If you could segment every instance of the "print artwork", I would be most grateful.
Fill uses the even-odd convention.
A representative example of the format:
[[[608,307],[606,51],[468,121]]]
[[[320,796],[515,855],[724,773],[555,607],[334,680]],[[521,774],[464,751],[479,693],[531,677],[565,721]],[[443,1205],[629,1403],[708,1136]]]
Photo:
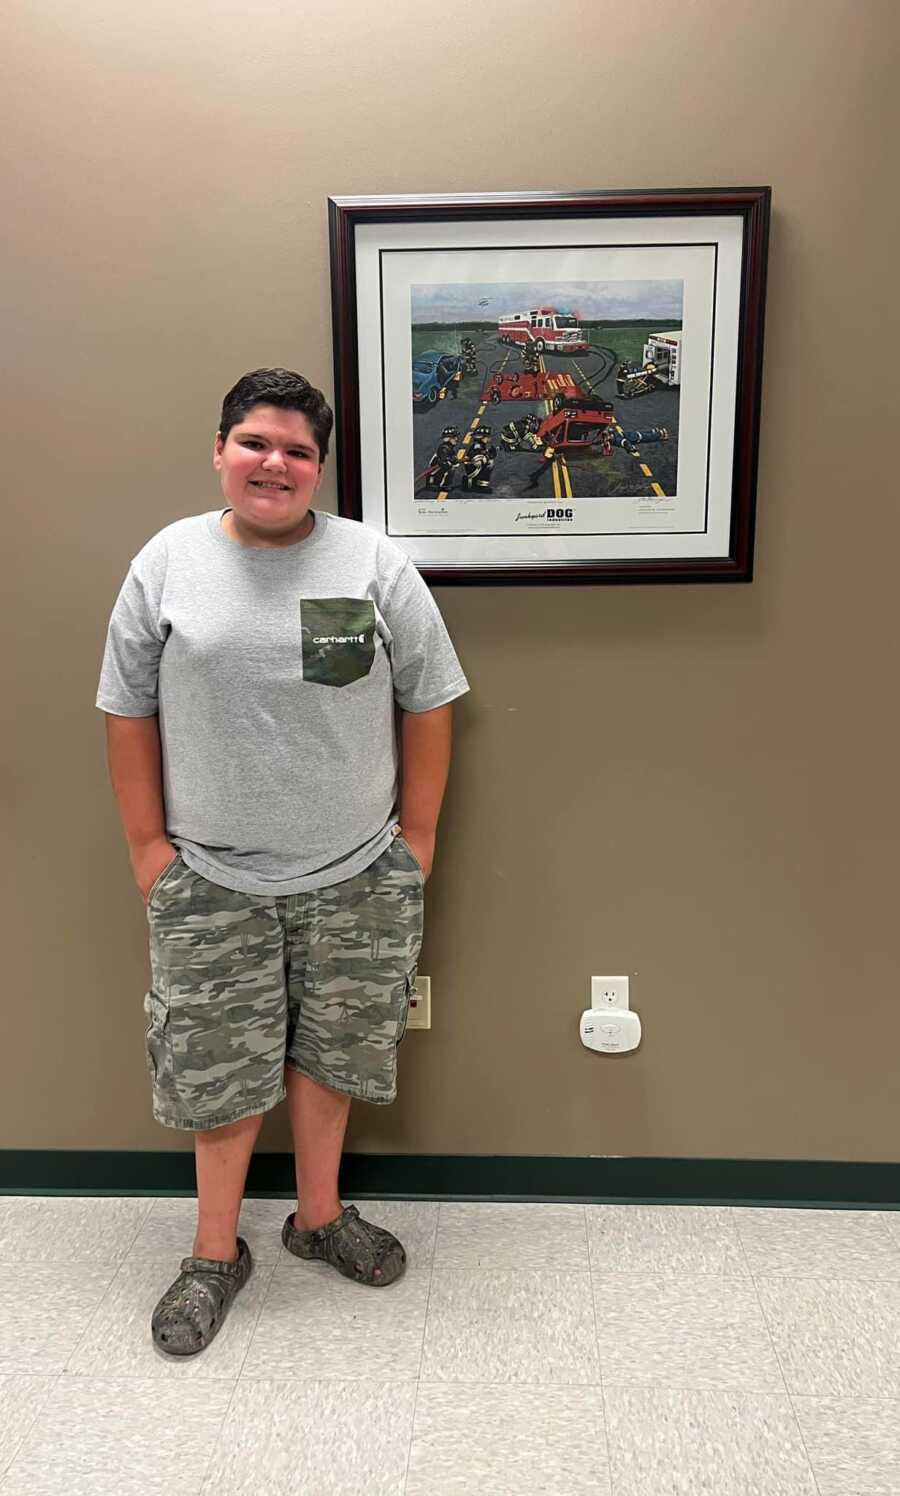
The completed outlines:
[[[679,280],[549,283],[412,285],[411,290],[411,380],[415,499],[440,505],[515,499],[545,499],[556,504],[576,498],[642,497],[651,501],[677,495],[679,409],[682,360],[683,283]]]

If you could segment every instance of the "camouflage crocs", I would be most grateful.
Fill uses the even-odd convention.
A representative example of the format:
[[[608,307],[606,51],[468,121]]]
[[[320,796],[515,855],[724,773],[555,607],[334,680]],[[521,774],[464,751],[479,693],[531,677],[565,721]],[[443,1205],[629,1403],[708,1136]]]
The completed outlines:
[[[180,1274],[159,1301],[152,1316],[151,1326],[153,1342],[167,1354],[183,1356],[196,1354],[209,1344],[221,1328],[233,1299],[249,1278],[252,1268],[252,1258],[246,1241],[237,1237],[238,1256],[235,1262],[189,1257],[182,1260]]]
[[[406,1252],[399,1240],[389,1232],[360,1218],[358,1209],[351,1204],[333,1221],[316,1230],[302,1231],[293,1226],[293,1215],[288,1216],[282,1228],[282,1241],[287,1250],[300,1258],[323,1260],[336,1267],[339,1272],[352,1280],[372,1286],[386,1286],[401,1276],[406,1263]]]

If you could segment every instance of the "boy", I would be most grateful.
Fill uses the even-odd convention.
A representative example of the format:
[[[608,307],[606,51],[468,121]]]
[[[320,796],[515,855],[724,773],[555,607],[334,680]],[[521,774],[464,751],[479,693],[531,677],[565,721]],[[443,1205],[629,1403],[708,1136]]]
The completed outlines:
[[[295,1148],[298,1208],[284,1223],[282,1241],[297,1256],[324,1259],[358,1282],[383,1287],[401,1275],[407,1257],[398,1239],[342,1205],[337,1192],[338,1170],[351,1097],[387,1105],[396,1098],[396,1049],[403,1036],[421,940],[423,897],[449,765],[452,701],[469,689],[437,608],[409,558],[382,535],[310,507],[323,472],[334,417],[320,392],[291,370],[262,369],[243,376],[225,398],[213,454],[227,508],[179,520],[153,536],[132,562],[110,620],[97,703],[106,716],[110,773],[150,931],[151,987],[144,1000],[154,1116],[165,1125],[194,1131],[199,1218],[192,1254],[153,1312],[152,1339],[168,1354],[192,1355],[210,1343],[251,1270],[250,1250],[236,1230],[249,1159],[265,1113],[287,1097]]]

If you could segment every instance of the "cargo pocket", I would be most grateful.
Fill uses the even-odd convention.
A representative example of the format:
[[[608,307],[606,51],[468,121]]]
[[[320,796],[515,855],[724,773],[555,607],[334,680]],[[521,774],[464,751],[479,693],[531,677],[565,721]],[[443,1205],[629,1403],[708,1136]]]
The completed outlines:
[[[343,687],[367,676],[371,672],[375,651],[375,610],[372,600],[353,598],[304,599],[300,604],[303,681],[333,687]]]
[[[171,1080],[172,1066],[171,1041],[169,1031],[169,1012],[167,1004],[151,989],[145,994],[144,1009],[148,1022],[145,1035],[146,1057],[147,1068],[156,1085],[162,1085]]]
[[[411,1002],[415,991],[416,970],[414,967],[411,972],[407,973],[405,984],[404,998],[398,1024],[396,1043],[398,1047],[406,1033]]]

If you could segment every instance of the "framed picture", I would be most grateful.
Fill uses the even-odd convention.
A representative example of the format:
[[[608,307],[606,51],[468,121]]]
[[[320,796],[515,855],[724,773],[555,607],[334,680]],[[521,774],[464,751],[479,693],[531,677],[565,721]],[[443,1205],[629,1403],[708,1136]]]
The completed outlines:
[[[439,583],[547,583],[749,581],[752,576],[757,451],[770,188],[329,199],[340,512],[382,531],[407,552],[428,581]]]

